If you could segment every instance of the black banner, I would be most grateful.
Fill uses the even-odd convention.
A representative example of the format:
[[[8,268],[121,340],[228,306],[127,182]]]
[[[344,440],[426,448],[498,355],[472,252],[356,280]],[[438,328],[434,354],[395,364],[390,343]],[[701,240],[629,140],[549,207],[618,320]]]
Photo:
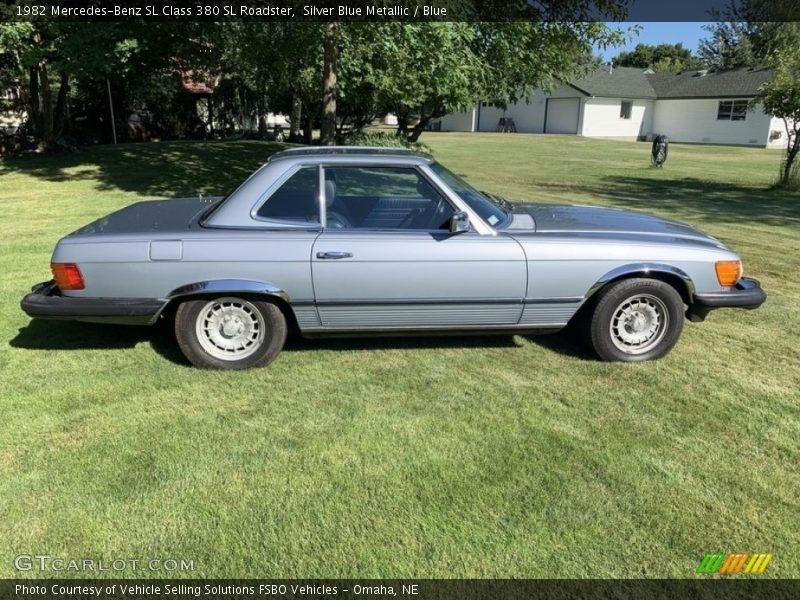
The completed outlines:
[[[201,598],[228,600],[266,599],[277,600],[367,599],[374,600],[495,600],[640,599],[657,600],[662,599],[697,600],[723,598],[727,600],[794,599],[800,596],[800,580],[738,579],[653,580],[427,580],[332,580],[328,579],[312,580],[214,580],[183,579],[169,580],[37,579],[0,581],[0,598],[11,600],[147,600],[160,598],[176,600],[191,600]]]
[[[335,0],[113,0],[10,0],[2,13],[4,18],[13,20],[50,19],[76,21],[123,21],[129,19],[203,21],[237,20],[248,21],[373,21],[613,21],[660,22],[687,21],[705,22],[722,19],[732,5],[731,0],[671,0],[667,1],[641,0]],[[800,21],[800,0],[750,0],[750,10],[757,10],[761,21]]]

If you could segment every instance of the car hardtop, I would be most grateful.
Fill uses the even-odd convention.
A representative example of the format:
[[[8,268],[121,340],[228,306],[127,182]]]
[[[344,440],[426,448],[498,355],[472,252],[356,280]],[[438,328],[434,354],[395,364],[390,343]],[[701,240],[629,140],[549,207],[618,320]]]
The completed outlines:
[[[390,164],[398,162],[411,165],[428,164],[434,161],[430,155],[402,148],[359,146],[346,146],[316,147],[304,146],[285,150],[270,156],[267,162],[272,163],[283,161],[294,161],[306,164],[313,163],[362,161],[372,164],[379,163]]]

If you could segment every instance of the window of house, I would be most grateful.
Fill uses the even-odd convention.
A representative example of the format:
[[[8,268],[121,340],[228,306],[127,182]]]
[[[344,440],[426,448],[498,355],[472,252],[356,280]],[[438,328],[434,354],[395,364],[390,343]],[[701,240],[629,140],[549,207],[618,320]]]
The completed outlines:
[[[631,119],[632,109],[632,101],[626,101],[622,100],[620,107],[620,119]]]
[[[257,216],[264,219],[286,221],[296,225],[304,223],[319,224],[319,205],[318,201],[319,175],[318,168],[309,166],[300,169],[292,175],[274,192],[270,196],[257,211]]]
[[[407,229],[430,230],[447,228],[454,209],[434,187],[413,168],[381,167],[348,167],[325,167],[325,197],[327,209],[327,228]]]
[[[718,107],[717,120],[722,120],[741,121],[745,120],[748,106],[748,100],[728,100],[726,101],[720,101]]]

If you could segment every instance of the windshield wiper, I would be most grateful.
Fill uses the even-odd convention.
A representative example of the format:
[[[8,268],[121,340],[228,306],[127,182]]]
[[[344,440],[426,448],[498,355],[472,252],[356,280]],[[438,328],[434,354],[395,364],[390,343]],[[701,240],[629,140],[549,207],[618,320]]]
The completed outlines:
[[[487,197],[490,201],[508,213],[514,212],[515,208],[514,204],[502,197],[484,191],[480,192]]]

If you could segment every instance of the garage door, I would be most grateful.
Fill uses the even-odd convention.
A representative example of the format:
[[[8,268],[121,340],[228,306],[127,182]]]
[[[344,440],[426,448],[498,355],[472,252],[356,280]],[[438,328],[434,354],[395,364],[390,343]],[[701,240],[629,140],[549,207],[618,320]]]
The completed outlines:
[[[580,105],[580,98],[547,98],[545,133],[572,134],[577,134],[578,130],[578,121]]]

